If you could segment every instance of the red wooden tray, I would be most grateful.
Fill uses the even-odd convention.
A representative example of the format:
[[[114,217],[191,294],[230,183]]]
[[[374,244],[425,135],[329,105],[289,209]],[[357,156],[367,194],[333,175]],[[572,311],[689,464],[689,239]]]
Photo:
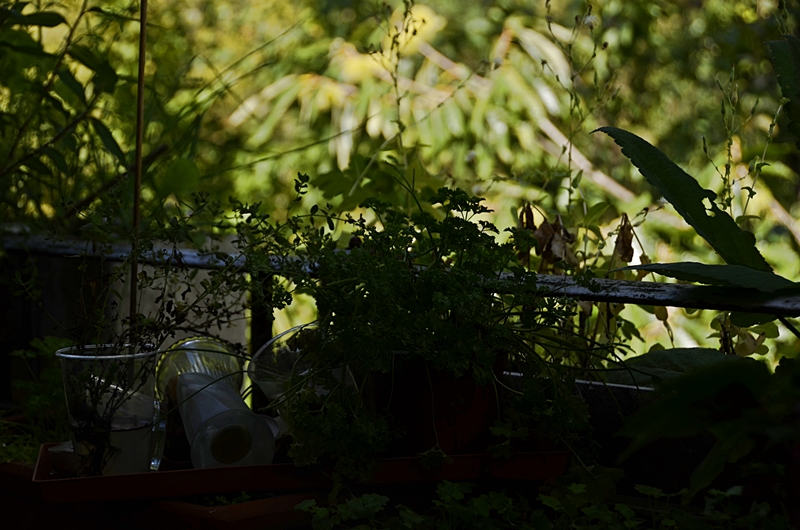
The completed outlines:
[[[32,483],[37,484],[44,500],[55,503],[124,499],[165,498],[192,495],[204,495],[251,490],[279,491],[296,490],[307,491],[330,486],[333,481],[324,467],[298,467],[293,464],[280,464],[183,470],[94,477],[57,479],[51,478],[51,464],[48,448],[57,444],[43,444],[40,449]],[[370,484],[405,484],[446,480],[461,481],[493,478],[508,480],[540,480],[554,478],[562,474],[566,468],[569,451],[519,453],[506,460],[493,458],[488,454],[454,455],[452,462],[431,470],[423,468],[418,457],[388,458],[378,460]]]
[[[159,501],[150,509],[144,527],[172,529],[180,528],[230,530],[240,530],[244,528],[271,528],[280,529],[301,527],[305,528],[310,527],[311,514],[295,510],[295,506],[303,501],[315,498],[311,493],[295,493],[223,506],[206,507],[180,501],[166,500]]]

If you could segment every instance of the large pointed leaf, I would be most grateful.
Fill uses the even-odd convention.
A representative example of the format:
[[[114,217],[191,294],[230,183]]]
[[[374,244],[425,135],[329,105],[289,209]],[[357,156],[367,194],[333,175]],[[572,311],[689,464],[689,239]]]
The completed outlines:
[[[767,42],[772,58],[772,62],[776,72],[782,95],[791,101],[783,108],[790,121],[788,129],[797,139],[797,145],[800,149],[800,39],[790,35],[784,35],[783,40]]]
[[[715,202],[716,195],[713,191],[702,188],[695,179],[686,173],[659,150],[641,138],[629,132],[613,127],[603,127],[596,129],[611,136],[646,179],[660,190],[665,199],[671,203],[679,214],[713,247],[726,263],[741,265],[764,271],[771,271],[771,268],[755,246],[755,238],[753,234],[742,230],[728,214],[719,208]]]
[[[627,369],[610,371],[606,373],[607,382],[621,384],[644,387],[650,387],[659,382],[683,375],[695,370],[721,362],[736,362],[740,357],[726,355],[721,351],[708,348],[676,348],[665,350],[655,350],[636,357],[626,359],[624,363]]]
[[[747,288],[765,292],[773,292],[784,289],[800,288],[800,284],[789,280],[771,272],[763,271],[740,265],[712,265],[690,262],[683,262],[679,263],[663,264],[659,263],[629,266],[620,270],[645,270],[680,280],[716,285]]]
[[[618,434],[634,438],[629,446],[623,453],[621,460],[658,438],[690,436],[709,431],[719,435],[727,426],[726,421],[732,418],[741,418],[740,428],[746,428],[745,411],[759,408],[762,399],[772,380],[766,363],[748,358],[716,354],[719,360],[691,369],[682,375],[665,379],[659,389],[659,398],[646,408],[628,420]],[[712,356],[706,351],[706,359],[712,361]],[[716,410],[715,415],[709,412]]]

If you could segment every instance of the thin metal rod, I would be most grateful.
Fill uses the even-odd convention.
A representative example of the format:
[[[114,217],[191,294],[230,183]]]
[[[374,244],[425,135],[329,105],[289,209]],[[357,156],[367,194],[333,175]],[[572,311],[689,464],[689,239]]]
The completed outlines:
[[[135,254],[137,250],[139,234],[140,214],[140,199],[143,163],[144,102],[145,94],[146,33],[147,17],[147,0],[140,0],[140,27],[137,84],[136,135],[135,170],[133,192],[133,208],[131,253]],[[131,325],[134,325],[137,312],[138,260],[134,258],[131,262],[130,287],[130,317]]]

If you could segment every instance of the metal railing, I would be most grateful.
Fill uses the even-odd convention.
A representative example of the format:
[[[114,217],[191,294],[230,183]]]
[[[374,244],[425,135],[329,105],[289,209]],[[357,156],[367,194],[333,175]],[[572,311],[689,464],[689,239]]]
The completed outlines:
[[[676,307],[703,310],[738,311],[788,317],[800,317],[800,291],[769,293],[738,287],[715,286],[622,280],[597,278],[586,281],[567,276],[538,274],[537,283],[543,297],[565,297],[586,301]],[[16,237],[4,239],[4,247],[8,250],[25,251],[35,254],[66,257],[95,256],[110,261],[122,261],[128,257],[131,248],[123,245],[114,245],[110,253],[88,248],[86,242],[53,241],[42,238],[26,238]],[[144,254],[142,261],[153,264],[163,263],[168,260],[178,265],[202,269],[214,269],[227,265],[213,253],[206,253],[191,249],[182,249],[179,263],[168,251],[155,250]],[[229,254],[235,265],[246,271],[247,265],[244,256]]]

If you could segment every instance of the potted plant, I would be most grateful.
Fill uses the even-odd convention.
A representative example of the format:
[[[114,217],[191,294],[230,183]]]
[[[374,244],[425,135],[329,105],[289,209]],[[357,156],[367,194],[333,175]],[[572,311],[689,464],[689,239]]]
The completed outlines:
[[[557,439],[579,423],[571,421],[583,413],[575,407],[567,375],[558,364],[569,356],[551,332],[559,327],[560,306],[537,296],[536,275],[519,265],[518,248],[532,248],[532,235],[522,230],[510,229],[507,242],[497,241],[498,229],[483,217],[492,211],[462,190],[442,188],[423,206],[415,197],[416,211],[410,214],[377,200],[366,201],[364,215],[337,218],[326,208],[312,207],[309,215],[295,215],[276,232],[266,230],[264,218],[251,218],[243,240],[261,232],[271,234],[265,245],[279,244],[282,250],[268,265],[293,283],[296,293],[310,294],[316,303],[318,326],[302,328],[287,346],[297,358],[284,369],[289,373],[282,381],[283,392],[273,393],[271,407],[280,411],[289,424],[292,440],[288,453],[299,465],[334,460],[337,472],[350,477],[366,476],[371,456],[425,453],[433,463],[459,452],[484,452],[491,444],[502,452],[512,450],[511,438],[534,440],[531,427],[545,423]],[[530,375],[513,390],[504,381],[505,370]],[[335,221],[343,223],[346,248],[338,244],[332,230]],[[565,411],[550,428],[556,408]],[[297,184],[299,192],[305,184],[301,178]]]

